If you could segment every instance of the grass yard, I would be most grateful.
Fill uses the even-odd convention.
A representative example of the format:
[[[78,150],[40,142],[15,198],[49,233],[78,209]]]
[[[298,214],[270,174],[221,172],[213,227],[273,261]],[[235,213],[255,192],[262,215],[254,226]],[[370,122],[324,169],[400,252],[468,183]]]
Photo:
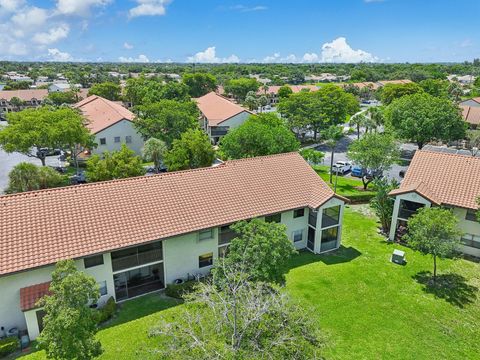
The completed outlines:
[[[367,205],[349,207],[345,213],[342,248],[328,255],[314,255],[306,252],[293,259],[287,278],[287,290],[294,299],[311,309],[327,339],[324,356],[329,359],[477,359],[480,352],[480,302],[478,298],[480,285],[480,264],[462,260],[439,261],[439,272],[442,276],[441,281],[450,285],[437,292],[426,286],[426,276],[432,268],[432,259],[401,246],[389,244],[378,234],[376,221],[369,213]],[[147,336],[149,330],[162,316],[171,319],[182,307],[177,302],[154,294],[124,303],[116,319],[99,331],[98,335],[105,350],[100,359],[122,359],[149,358],[147,347],[154,341]],[[401,266],[390,263],[389,257],[395,247],[406,251],[408,265]],[[46,359],[41,351],[25,356],[25,360]]]
[[[371,187],[371,183],[365,192],[363,189],[363,184],[361,180],[356,178],[341,176],[339,174],[337,182],[337,194],[347,197],[353,201],[367,201],[373,197],[374,191],[370,189]],[[329,183],[330,174],[329,173],[330,167],[323,165],[312,166],[313,168],[319,175],[332,189],[334,188],[335,180],[336,175],[334,173],[333,180],[333,184]]]

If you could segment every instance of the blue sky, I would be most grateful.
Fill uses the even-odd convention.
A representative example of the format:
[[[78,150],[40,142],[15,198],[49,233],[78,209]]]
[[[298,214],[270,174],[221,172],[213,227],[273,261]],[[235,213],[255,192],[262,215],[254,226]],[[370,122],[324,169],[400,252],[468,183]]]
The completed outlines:
[[[59,0],[0,0],[0,60],[123,61],[155,62],[159,61],[234,62],[354,62],[365,61],[402,62],[442,62],[471,60],[480,56],[480,28],[476,21],[471,21],[473,15],[480,13],[480,0],[285,0]]]

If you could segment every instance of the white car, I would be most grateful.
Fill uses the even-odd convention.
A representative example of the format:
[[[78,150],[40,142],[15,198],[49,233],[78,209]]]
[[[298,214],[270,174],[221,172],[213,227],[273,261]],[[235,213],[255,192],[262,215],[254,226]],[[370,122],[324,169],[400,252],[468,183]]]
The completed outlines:
[[[334,173],[338,173],[343,175],[352,169],[352,163],[347,161],[338,161],[333,165],[332,172]]]

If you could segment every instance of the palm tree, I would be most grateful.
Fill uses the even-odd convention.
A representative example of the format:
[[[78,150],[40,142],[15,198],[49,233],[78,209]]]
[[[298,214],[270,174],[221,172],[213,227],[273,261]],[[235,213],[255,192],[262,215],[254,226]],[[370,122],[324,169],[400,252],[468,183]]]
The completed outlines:
[[[364,126],[367,122],[367,120],[366,116],[362,113],[360,113],[353,115],[350,119],[350,123],[349,121],[350,126],[356,126],[357,130],[357,139],[360,139],[360,128]]]
[[[383,109],[379,107],[369,107],[368,112],[369,116],[373,123],[375,127],[375,130],[379,127],[384,125],[385,120],[384,116]]]
[[[331,152],[330,177],[329,180],[333,184],[333,173],[334,155],[337,144],[344,136],[343,128],[337,125],[333,125],[323,131],[322,136],[325,140],[325,144],[330,148]]]

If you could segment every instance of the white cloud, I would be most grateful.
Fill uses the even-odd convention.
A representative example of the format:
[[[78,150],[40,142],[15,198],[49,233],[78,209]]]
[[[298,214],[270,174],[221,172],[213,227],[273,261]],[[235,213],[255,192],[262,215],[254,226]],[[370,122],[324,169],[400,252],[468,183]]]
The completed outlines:
[[[187,58],[187,62],[198,63],[237,63],[241,61],[237,56],[233,54],[228,57],[224,58],[220,58],[216,56],[216,47],[212,46],[203,51],[198,52],[194,55]]]
[[[68,24],[63,24],[57,27],[52,28],[47,32],[43,32],[35,34],[33,38],[33,42],[42,45],[48,45],[56,42],[67,37],[69,33],[70,29]]]
[[[67,52],[63,52],[56,48],[50,48],[52,49],[48,49],[48,56],[50,60],[50,61],[63,62],[69,61],[73,61],[73,57],[68,53]]]
[[[124,42],[123,46],[124,48],[130,50],[131,48],[132,50],[134,46],[131,44],[127,42]]]
[[[311,63],[318,62],[319,60],[319,56],[317,54],[313,53],[305,53],[302,58],[302,61],[306,63]]]
[[[354,50],[350,46],[346,41],[346,37],[339,37],[331,42],[323,44],[322,48],[321,57],[321,62],[334,63],[348,63],[371,62],[376,62],[380,60],[375,56],[365,51],[360,49]]]
[[[105,6],[109,4],[112,0],[57,0],[56,10],[59,14],[68,15],[84,16],[88,16],[92,7],[96,7]]]
[[[24,5],[25,1],[26,0],[0,0],[0,14],[9,12],[13,12],[20,7]]]
[[[160,16],[165,15],[166,11],[166,7],[170,2],[172,0],[134,0],[137,2],[137,6],[134,7],[129,10],[129,17],[132,18],[142,16]]]
[[[46,23],[48,17],[48,13],[46,9],[35,7],[29,7],[15,13],[11,18],[12,23],[20,29],[25,29],[25,30],[34,28],[37,29],[42,26]]]
[[[124,57],[122,56],[118,58],[120,62],[129,63],[148,63],[150,62],[149,58],[145,55],[144,54],[140,54],[137,58],[129,57]]]
[[[275,53],[272,55],[267,56],[261,61],[264,63],[298,63],[299,59],[294,54],[290,54],[284,57],[281,56],[280,53]]]
[[[246,12],[263,11],[268,9],[268,7],[262,5],[252,6],[241,5],[239,4],[240,5],[231,6],[230,9],[236,11],[242,12]]]
[[[464,48],[469,47],[471,47],[473,44],[472,40],[467,38],[468,39],[464,39],[461,43],[460,41],[460,47]]]

